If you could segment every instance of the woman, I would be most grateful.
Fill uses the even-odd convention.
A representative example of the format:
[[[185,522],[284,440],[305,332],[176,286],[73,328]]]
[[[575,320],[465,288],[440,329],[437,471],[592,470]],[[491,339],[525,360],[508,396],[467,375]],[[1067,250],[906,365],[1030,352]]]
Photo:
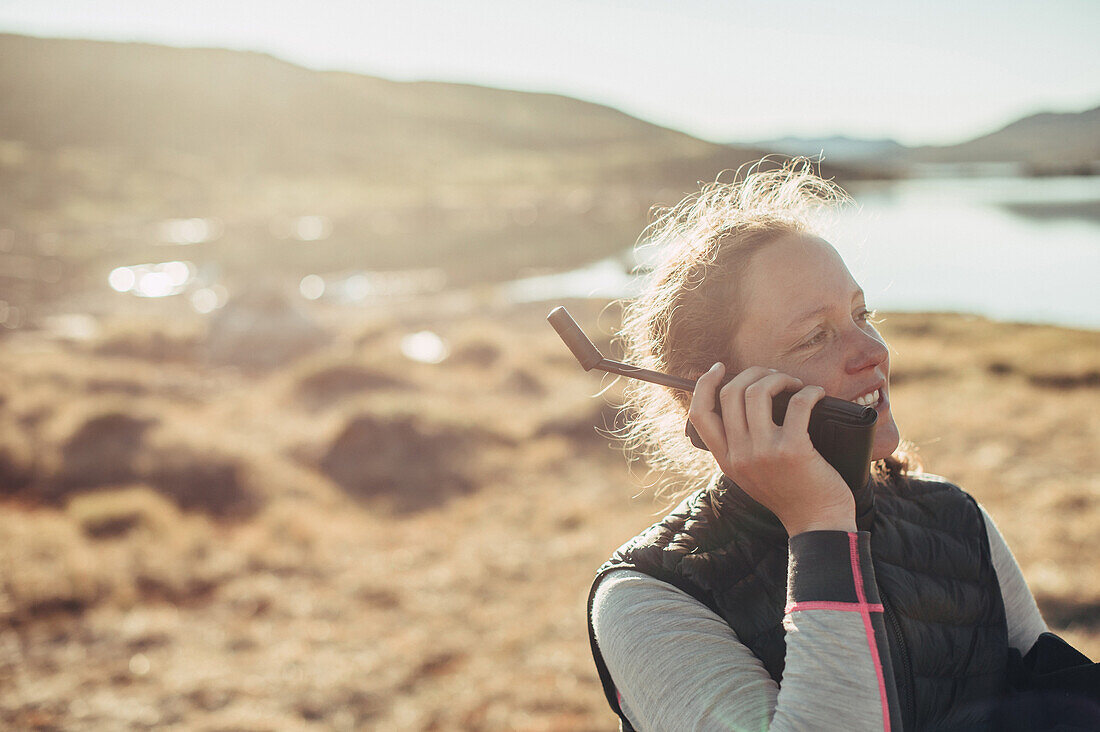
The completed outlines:
[[[599,571],[590,596],[589,619],[593,651],[609,702],[627,729],[971,729],[991,722],[994,702],[1006,690],[1009,649],[1026,653],[1046,627],[1015,560],[989,516],[965,492],[940,478],[917,473],[902,449],[889,398],[889,353],[861,291],[834,248],[820,236],[821,215],[849,199],[839,188],[815,175],[803,159],[766,172],[756,165],[739,181],[709,185],[662,216],[649,231],[661,257],[648,290],[627,306],[624,319],[625,361],[698,381],[692,396],[637,381],[628,386],[629,440],[656,468],[673,470],[699,483],[673,513],[622,546]],[[854,492],[812,446],[806,431],[811,408],[824,394],[872,406],[878,411],[872,485]],[[771,422],[771,397],[794,390],[783,427]],[[693,449],[684,436],[687,417],[710,451]]]

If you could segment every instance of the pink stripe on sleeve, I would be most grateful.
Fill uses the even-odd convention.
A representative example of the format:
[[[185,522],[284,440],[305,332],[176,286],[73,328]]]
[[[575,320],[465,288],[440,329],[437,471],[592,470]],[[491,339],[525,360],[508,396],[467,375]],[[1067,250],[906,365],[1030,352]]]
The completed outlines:
[[[878,613],[883,611],[882,605],[871,606],[867,603],[859,561],[858,542],[858,535],[853,532],[848,532],[849,539],[851,564],[858,604],[856,605],[862,617],[879,688],[882,710],[884,730],[890,732],[890,717],[883,670],[875,638],[870,616],[873,606]]]
[[[856,603],[852,603],[828,601],[803,601],[805,602],[790,603],[785,608],[785,612],[789,613],[797,611],[820,610],[833,610],[855,612],[863,613],[865,609],[870,612],[884,612],[883,605],[879,604]]]

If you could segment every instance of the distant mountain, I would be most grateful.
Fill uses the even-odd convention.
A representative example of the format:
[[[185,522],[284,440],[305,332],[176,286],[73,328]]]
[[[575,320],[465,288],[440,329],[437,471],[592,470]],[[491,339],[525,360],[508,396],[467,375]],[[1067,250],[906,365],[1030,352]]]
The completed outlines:
[[[862,162],[897,155],[906,148],[892,139],[862,139],[839,136],[816,138],[787,137],[776,139],[746,143],[753,147],[770,150],[789,155],[816,156],[823,153],[823,160],[835,163],[852,162]]]
[[[241,167],[253,174],[268,172],[333,174],[346,171],[375,180],[460,179],[500,179],[511,175],[596,172],[611,178],[621,171],[661,177],[664,164],[673,178],[698,161],[697,178],[712,178],[721,167],[734,167],[758,154],[753,150],[727,148],[640,120],[612,108],[552,94],[527,93],[458,84],[425,82],[405,83],[350,73],[311,71],[260,53],[0,35],[0,140],[19,141],[34,149],[89,148],[146,155],[153,151],[171,151]]]
[[[859,168],[866,174],[902,175],[935,169],[944,174],[973,172],[979,170],[1026,174],[1100,172],[1100,106],[1086,111],[1071,113],[1040,113],[1015,121],[996,131],[965,142],[946,146],[907,147],[891,139],[863,139],[840,136],[817,138],[787,137],[744,144],[785,154],[815,156],[822,153],[824,161]]]
[[[672,204],[721,172],[760,158],[763,151],[712,143],[638,119],[608,107],[561,96],[434,82],[403,83],[351,73],[311,71],[260,53],[64,39],[0,35],[0,227],[14,232],[14,252],[61,258],[67,274],[50,285],[61,292],[102,284],[111,267],[184,256],[213,277],[247,279],[264,272],[297,283],[304,273],[442,267],[452,283],[495,280],[571,267],[623,252],[645,227],[652,204]],[[209,239],[173,256],[165,250],[165,230],[193,217],[208,220]],[[305,215],[324,236],[306,245],[287,232]],[[45,283],[19,275],[25,291],[45,292]],[[846,170],[827,163],[822,174],[844,179]]]
[[[1020,119],[992,133],[956,145],[919,147],[907,151],[901,158],[910,163],[1018,163],[1026,169],[1038,172],[1057,171],[1069,172],[1077,169],[1098,171],[1100,162],[1100,106],[1080,112],[1062,113],[1043,112]]]

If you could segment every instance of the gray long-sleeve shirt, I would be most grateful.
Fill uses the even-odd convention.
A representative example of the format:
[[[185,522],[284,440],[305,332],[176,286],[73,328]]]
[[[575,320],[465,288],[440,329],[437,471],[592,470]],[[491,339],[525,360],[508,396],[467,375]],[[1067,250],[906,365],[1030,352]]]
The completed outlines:
[[[867,613],[835,603],[799,603],[796,589],[789,586],[789,604],[784,622],[787,648],[782,689],[774,682],[758,658],[743,644],[725,621],[700,602],[671,585],[635,571],[622,569],[610,572],[598,587],[593,606],[593,624],[599,648],[620,696],[620,708],[638,730],[776,730],[826,728],[852,730],[881,730],[890,726],[879,654],[866,622]],[[992,559],[1004,600],[1010,645],[1025,654],[1046,626],[1013,555],[983,507]],[[790,541],[790,563],[812,573],[816,563],[830,560],[817,549]],[[873,570],[868,566],[861,570],[873,583]]]

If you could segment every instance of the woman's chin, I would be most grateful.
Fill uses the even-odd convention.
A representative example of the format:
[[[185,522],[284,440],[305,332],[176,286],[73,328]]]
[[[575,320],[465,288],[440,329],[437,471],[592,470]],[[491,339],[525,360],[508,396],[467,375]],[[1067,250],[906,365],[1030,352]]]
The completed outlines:
[[[877,425],[874,440],[872,447],[872,461],[882,460],[892,455],[900,443],[900,434],[896,425],[892,419],[882,421]]]

